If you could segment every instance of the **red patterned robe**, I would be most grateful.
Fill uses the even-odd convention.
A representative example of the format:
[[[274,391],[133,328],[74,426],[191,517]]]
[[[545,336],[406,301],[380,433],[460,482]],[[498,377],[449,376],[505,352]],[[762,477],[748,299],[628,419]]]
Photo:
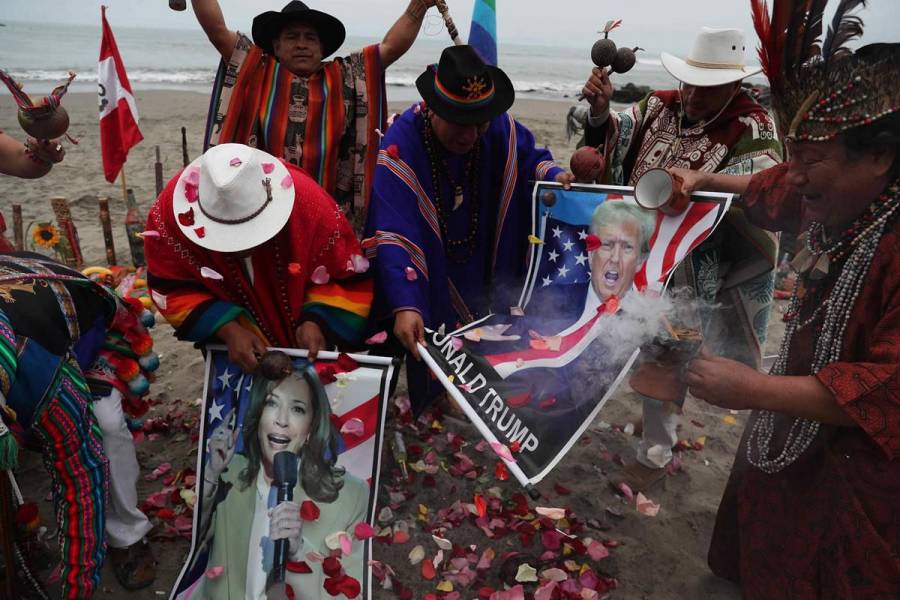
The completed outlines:
[[[750,419],[719,509],[709,555],[710,566],[717,575],[740,583],[745,599],[879,599],[897,598],[900,591],[900,218],[887,225],[844,334],[841,360],[827,365],[815,375],[832,393],[841,407],[857,423],[855,427],[822,426],[815,440],[796,462],[771,476],[747,463],[747,436],[757,415]],[[770,230],[798,231],[803,218],[800,196],[785,182],[786,164],[755,174],[744,198],[747,215],[755,224]],[[823,310],[813,323],[797,331],[791,345],[786,375],[810,375],[816,336],[822,327]],[[826,283],[801,307],[801,323],[825,299],[842,265],[833,265]],[[776,420],[776,435],[771,447],[780,452],[791,418],[783,416]]]

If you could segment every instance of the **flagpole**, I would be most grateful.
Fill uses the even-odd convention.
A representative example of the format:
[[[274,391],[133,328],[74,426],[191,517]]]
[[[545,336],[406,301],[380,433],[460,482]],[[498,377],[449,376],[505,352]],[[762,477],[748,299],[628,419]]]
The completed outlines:
[[[120,173],[121,187],[122,185],[123,201],[127,202],[127,186],[126,181],[125,164],[123,164]]]

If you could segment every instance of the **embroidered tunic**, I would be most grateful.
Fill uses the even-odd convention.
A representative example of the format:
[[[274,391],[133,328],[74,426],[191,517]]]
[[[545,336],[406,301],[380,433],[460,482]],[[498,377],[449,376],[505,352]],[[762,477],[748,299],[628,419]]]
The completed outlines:
[[[755,420],[755,413],[747,426],[719,509],[708,559],[715,574],[740,583],[746,599],[776,600],[782,598],[893,598],[900,589],[900,350],[900,222],[896,219],[886,227],[847,325],[840,361],[828,364],[815,375],[832,393],[841,407],[856,423],[855,427],[822,426],[810,447],[789,467],[770,475],[748,464],[746,452],[747,436]],[[786,164],[755,175],[744,197],[747,215],[754,223],[767,229],[798,232],[802,218],[800,195],[785,182]],[[786,375],[810,375],[816,338],[821,331],[823,310],[812,323],[794,333]],[[826,298],[842,266],[832,263],[830,274],[816,296],[804,301],[799,318],[803,323]],[[771,449],[780,450],[793,418],[778,415]]]
[[[365,210],[378,147],[378,137],[374,129],[385,129],[386,111],[384,75],[377,43],[344,57],[325,62],[318,72],[309,77],[300,77],[281,67],[275,58],[266,54],[244,35],[240,35],[228,64],[221,63],[213,89],[204,146],[235,142],[257,147],[302,168],[334,197],[352,223],[355,231],[360,232],[365,221]]]
[[[176,224],[172,207],[172,197],[179,175],[174,176],[148,214],[147,229],[159,232],[160,238],[146,238],[148,265],[148,282],[153,300],[165,318],[172,324],[179,339],[208,343],[222,325],[234,320],[256,331],[262,340],[271,346],[296,347],[295,329],[302,322],[311,320],[318,324],[329,341],[340,345],[358,342],[364,330],[371,303],[372,283],[368,277],[357,275],[352,269],[352,256],[363,254],[359,243],[346,219],[333,200],[300,169],[287,164],[294,181],[295,198],[293,211],[287,223],[278,234],[252,251],[249,270],[236,255],[205,250],[187,239]],[[317,267],[324,267],[330,278],[326,284],[316,285],[309,280]],[[201,275],[201,267],[208,267],[223,277],[221,281]]]

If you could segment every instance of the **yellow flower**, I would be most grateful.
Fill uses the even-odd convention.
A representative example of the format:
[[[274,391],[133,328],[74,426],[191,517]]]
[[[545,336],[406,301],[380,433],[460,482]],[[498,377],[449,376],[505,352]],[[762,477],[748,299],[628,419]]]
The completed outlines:
[[[33,240],[35,244],[47,248],[54,248],[60,242],[60,237],[58,229],[49,223],[40,223],[35,228],[33,232]]]

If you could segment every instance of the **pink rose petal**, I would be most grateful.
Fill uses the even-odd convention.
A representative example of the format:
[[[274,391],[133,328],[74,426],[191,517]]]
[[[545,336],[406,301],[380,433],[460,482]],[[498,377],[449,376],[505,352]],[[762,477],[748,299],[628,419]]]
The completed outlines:
[[[618,487],[618,488],[629,502],[634,501],[634,493],[632,489],[625,483],[621,482]]]
[[[290,189],[293,185],[293,180],[290,174],[288,174],[281,180],[280,185],[282,189]]]
[[[351,418],[342,425],[340,431],[341,434],[356,436],[360,436],[364,434],[365,426],[364,422],[358,418]]]
[[[364,256],[356,254],[352,254],[350,259],[351,263],[352,270],[356,273],[365,273],[370,268],[370,263],[368,259]]]
[[[557,580],[550,580],[543,584],[535,591],[534,596],[535,600],[551,600],[554,591],[557,587]],[[567,575],[559,569],[548,569],[548,571],[559,571],[563,574],[564,578],[563,580],[567,579]],[[546,570],[542,575],[547,572]]]
[[[647,516],[654,517],[657,515],[660,509],[660,505],[649,499],[639,492],[636,497],[636,507],[638,512]]]
[[[375,345],[384,343],[387,339],[388,335],[386,331],[381,331],[368,338],[365,342],[365,344],[370,345]]]
[[[342,533],[339,537],[339,540],[342,553],[346,556],[349,556],[352,552],[352,539],[346,533]]]
[[[160,237],[160,233],[158,231],[154,230],[147,230],[142,232],[141,231],[140,237],[145,238],[158,238]]]
[[[418,279],[418,275],[415,269],[411,267],[407,266],[404,270],[408,281],[414,281]]]
[[[186,185],[199,186],[200,174],[198,169],[191,169],[186,176],[184,180],[185,180]]]
[[[209,279],[222,281],[224,278],[221,274],[214,270],[208,267],[203,266],[200,270],[201,276]]]
[[[504,444],[495,441],[490,443],[491,448],[493,449],[495,453],[503,459],[509,462],[516,462],[510,451],[508,447]]]
[[[355,526],[354,531],[354,537],[360,541],[371,538],[375,536],[377,532],[372,526],[365,522],[360,522]]]
[[[598,541],[594,539],[588,547],[587,551],[592,560],[598,561],[609,556],[609,552],[605,545]]]
[[[207,569],[205,573],[207,578],[212,579],[216,578],[222,575],[225,569],[224,566],[215,566]]]
[[[266,174],[270,174],[274,171],[275,165],[274,163],[262,163],[262,169],[265,175]]]
[[[311,551],[306,554],[306,558],[307,562],[320,563],[324,561],[325,556],[315,551]]]
[[[563,508],[536,507],[535,511],[538,515],[545,516],[553,520],[557,520],[565,518],[566,510]]]
[[[330,280],[330,276],[324,265],[319,265],[313,272],[311,276],[312,282],[319,285],[326,284]]]
[[[451,339],[451,343],[452,347],[456,350],[460,350],[463,346],[463,344],[464,344],[462,339],[458,337],[452,337]]]
[[[242,163],[241,159],[237,157],[233,157],[229,162],[229,165],[233,167],[237,167],[241,165]]]

